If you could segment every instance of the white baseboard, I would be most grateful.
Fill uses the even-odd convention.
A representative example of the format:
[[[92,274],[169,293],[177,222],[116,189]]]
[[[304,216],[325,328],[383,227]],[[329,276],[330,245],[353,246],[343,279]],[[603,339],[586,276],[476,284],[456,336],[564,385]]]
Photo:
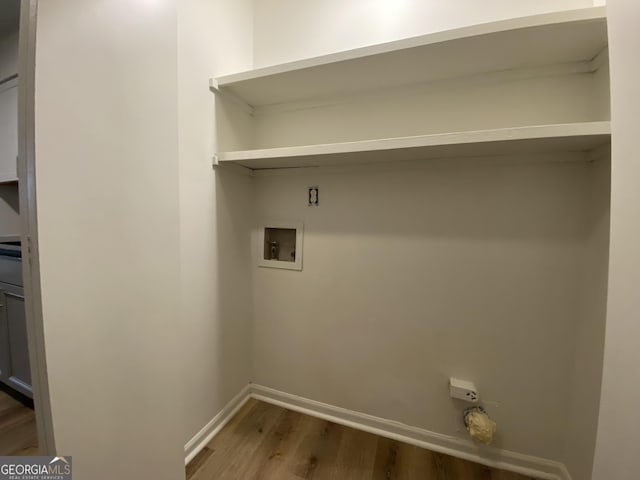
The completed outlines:
[[[185,455],[185,466],[211,441],[211,440],[228,422],[249,399],[250,397],[251,383],[242,389],[229,403],[223,407],[221,411],[198,432],[184,447]]]
[[[488,466],[545,480],[573,480],[563,463],[495,448],[478,446],[472,442],[414,427],[390,420],[353,411],[279,391],[271,388],[251,383],[244,388],[199,432],[185,445],[185,464],[189,463],[211,440],[251,397],[259,400],[305,414],[364,431],[410,444],[444,454],[460,458]]]
[[[571,480],[569,473],[563,463],[489,447],[479,447],[472,442],[410,426],[397,422],[349,410],[293,395],[255,384],[250,384],[250,396],[259,400],[336,423],[438,452],[496,468],[546,480]]]
[[[572,480],[572,477],[569,471],[565,465],[561,463],[560,465],[561,471],[559,477],[562,480]]]

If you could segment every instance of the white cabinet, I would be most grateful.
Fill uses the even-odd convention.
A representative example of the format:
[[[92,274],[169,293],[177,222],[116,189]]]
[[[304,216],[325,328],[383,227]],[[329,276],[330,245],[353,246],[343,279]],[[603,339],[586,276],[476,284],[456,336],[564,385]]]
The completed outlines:
[[[18,108],[18,80],[15,78],[0,84],[0,183],[13,182],[17,181],[18,129],[18,120],[17,116]]]

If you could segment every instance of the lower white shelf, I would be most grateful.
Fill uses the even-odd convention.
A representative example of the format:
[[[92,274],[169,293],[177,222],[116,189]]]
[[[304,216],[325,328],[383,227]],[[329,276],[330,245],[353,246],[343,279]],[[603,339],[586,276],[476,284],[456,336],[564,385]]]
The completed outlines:
[[[224,152],[218,153],[213,161],[219,165],[230,164],[238,164],[253,170],[398,161],[440,158],[485,156],[557,152],[575,152],[592,150],[610,142],[611,129],[609,121],[544,125],[459,132],[337,143]]]

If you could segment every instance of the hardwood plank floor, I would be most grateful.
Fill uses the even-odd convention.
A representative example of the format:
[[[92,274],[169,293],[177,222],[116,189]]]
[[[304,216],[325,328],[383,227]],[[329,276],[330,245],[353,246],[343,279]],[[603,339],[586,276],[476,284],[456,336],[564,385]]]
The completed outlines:
[[[34,410],[15,398],[7,392],[8,388],[3,386],[0,389],[0,455],[4,456],[13,455],[38,455],[37,438],[37,434]]]
[[[493,469],[477,464],[364,432],[255,400],[251,398],[234,417],[190,463],[187,467],[187,480],[254,480],[295,480],[299,479],[336,480],[534,480],[529,477]]]

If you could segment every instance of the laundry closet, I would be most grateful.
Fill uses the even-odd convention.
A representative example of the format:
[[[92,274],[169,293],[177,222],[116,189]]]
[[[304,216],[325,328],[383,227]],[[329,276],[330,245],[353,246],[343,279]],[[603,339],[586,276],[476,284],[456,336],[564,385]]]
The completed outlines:
[[[251,463],[262,467],[248,441],[273,433],[263,462],[286,474],[297,471],[284,456],[299,452],[305,465],[333,463],[298,426],[313,424],[317,435],[339,449],[343,436],[322,434],[352,428],[394,442],[476,465],[484,476],[553,480],[632,480],[638,393],[628,379],[637,361],[638,214],[635,121],[637,117],[637,1],[570,0],[502,1],[327,0],[105,1],[40,0],[32,36],[33,178],[37,187],[37,252],[42,301],[41,336],[45,350],[49,419],[57,452],[73,455],[77,476],[102,479],[94,466],[111,465],[104,477],[210,480],[217,459],[230,462],[232,472]],[[296,411],[270,430],[250,421],[234,430],[254,404]],[[384,448],[382,466],[402,467],[402,449]],[[341,457],[360,461],[355,446]],[[101,449],[85,439],[99,437]]]
[[[453,438],[454,449],[475,453],[460,419],[465,402],[449,398],[449,378],[462,378],[476,384],[484,408],[497,424],[497,450],[489,450],[508,463],[560,475],[565,465],[575,478],[587,478],[595,445],[603,351],[608,257],[610,166],[610,129],[607,21],[602,7],[517,18],[451,30],[235,73],[231,71],[210,80],[216,104],[218,150],[213,158],[216,172],[228,170],[250,177],[253,200],[252,254],[254,382],[287,393],[387,419]]]

